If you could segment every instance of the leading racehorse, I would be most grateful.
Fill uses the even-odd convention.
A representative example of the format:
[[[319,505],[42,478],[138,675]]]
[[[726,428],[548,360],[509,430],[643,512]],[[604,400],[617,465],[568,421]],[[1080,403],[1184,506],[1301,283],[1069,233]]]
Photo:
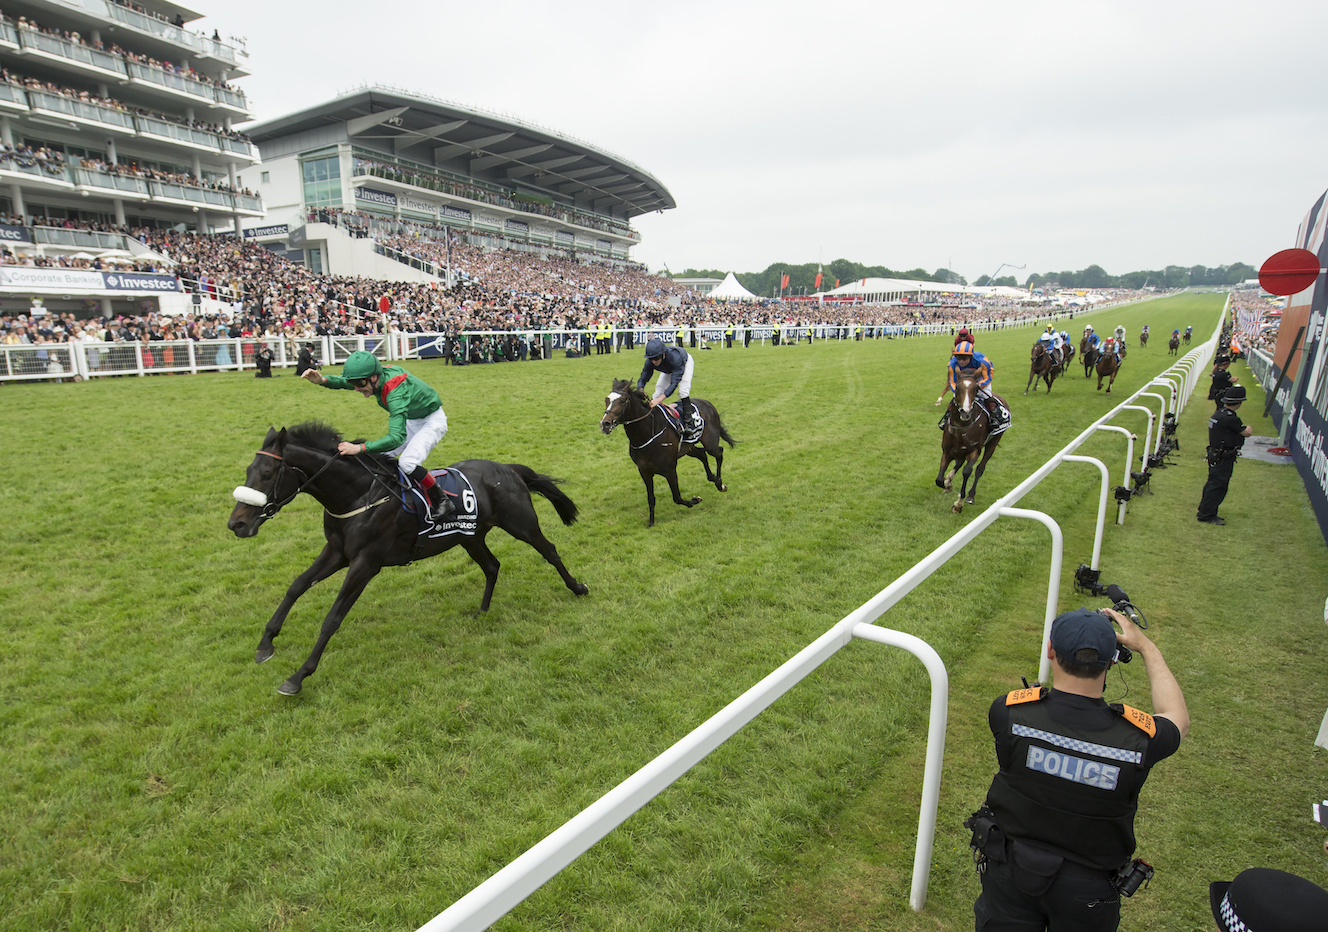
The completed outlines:
[[[488,531],[496,526],[536,549],[557,571],[573,594],[584,595],[589,589],[570,575],[553,545],[543,536],[530,492],[547,497],[566,526],[575,522],[579,510],[551,478],[522,465],[471,459],[451,466],[469,480],[476,518],[472,535],[461,530],[417,539],[418,517],[404,510],[395,461],[374,455],[340,456],[336,448],[342,437],[328,425],[312,422],[269,432],[246,473],[246,484],[236,490],[237,503],[227,524],[237,537],[248,538],[303,491],[322,504],[325,546],[312,565],[295,579],[264,630],[255,658],[259,664],[273,657],[273,643],[295,601],[313,585],[345,567],[347,574],[310,655],[296,672],[278,688],[283,695],[299,694],[304,679],[316,670],[323,651],[370,580],[385,566],[402,565],[441,553],[460,544],[483,571],[487,582],[479,611],[487,611],[501,565],[484,543]]]
[[[1119,370],[1119,364],[1114,349],[1114,338],[1108,337],[1105,342],[1105,347],[1096,365],[1096,370],[1098,377],[1096,389],[1101,391],[1103,378],[1109,378],[1106,393],[1110,394],[1112,386]]]
[[[1168,351],[1169,355],[1178,355],[1178,353],[1180,342],[1180,337],[1177,335],[1173,335],[1168,342]]]
[[[953,398],[948,409],[942,440],[942,451],[939,471],[935,481],[937,486],[946,491],[952,491],[952,479],[962,461],[964,478],[959,497],[952,505],[952,512],[961,514],[967,492],[967,504],[974,504],[978,483],[1004,432],[989,438],[990,417],[983,405],[977,402],[977,381],[970,377],[962,377],[957,382]],[[967,488],[972,476],[972,490]],[[953,462],[954,470],[949,468]],[[979,454],[983,455],[978,463]]]
[[[1045,381],[1049,394],[1052,383],[1060,372],[1060,366],[1055,363],[1051,355],[1047,352],[1044,344],[1040,341],[1034,344],[1031,353],[1031,360],[1030,373],[1024,394],[1027,395],[1031,385],[1036,392],[1035,382],[1039,377]]]
[[[697,443],[684,442],[663,411],[650,407],[645,392],[634,389],[630,381],[614,379],[599,428],[607,436],[621,423],[629,441],[629,456],[636,465],[646,487],[649,512],[647,527],[652,527],[655,521],[654,476],[663,475],[668,482],[675,503],[690,508],[701,501],[700,496],[682,499],[677,478],[677,462],[683,455],[698,458],[704,466],[707,478],[721,493],[728,490],[722,479],[723,450],[721,439],[733,447],[737,442],[727,432],[716,409],[710,402],[693,397],[691,401],[704,422],[704,429]],[[715,471],[711,472],[707,452],[715,458]]]

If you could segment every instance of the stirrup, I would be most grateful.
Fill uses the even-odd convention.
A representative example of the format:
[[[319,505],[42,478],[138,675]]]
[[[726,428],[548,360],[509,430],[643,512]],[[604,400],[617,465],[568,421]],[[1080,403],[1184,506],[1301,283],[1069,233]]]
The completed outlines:
[[[431,520],[438,521],[457,514],[457,509],[455,504],[447,494],[443,491],[440,503],[436,506],[431,505],[429,516]]]

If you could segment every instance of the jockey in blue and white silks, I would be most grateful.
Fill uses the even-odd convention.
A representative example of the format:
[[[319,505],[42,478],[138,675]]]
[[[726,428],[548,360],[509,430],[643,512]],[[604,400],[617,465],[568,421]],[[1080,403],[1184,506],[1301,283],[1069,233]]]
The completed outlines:
[[[1101,339],[1095,332],[1091,324],[1085,326],[1084,331],[1084,337],[1086,338],[1088,347],[1095,350],[1100,349]]]
[[[1125,344],[1126,330],[1122,325],[1116,325],[1114,332],[1116,356],[1118,364],[1123,360],[1126,355],[1126,342]]]
[[[1043,334],[1039,335],[1039,340],[1055,365],[1059,365],[1061,361],[1061,356],[1060,352],[1061,340],[1060,334],[1056,331],[1053,325],[1048,324]]]

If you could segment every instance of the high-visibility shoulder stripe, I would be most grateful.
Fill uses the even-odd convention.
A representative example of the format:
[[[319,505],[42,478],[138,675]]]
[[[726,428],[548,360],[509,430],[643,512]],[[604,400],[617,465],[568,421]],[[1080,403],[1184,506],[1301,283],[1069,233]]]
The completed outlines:
[[[1039,701],[1045,697],[1047,690],[1043,687],[1034,687],[1030,688],[1013,690],[1007,694],[1006,701],[1006,707],[1030,702]]]
[[[1153,716],[1142,711],[1126,705],[1122,705],[1124,718],[1144,732],[1151,738],[1156,736],[1156,725]]]

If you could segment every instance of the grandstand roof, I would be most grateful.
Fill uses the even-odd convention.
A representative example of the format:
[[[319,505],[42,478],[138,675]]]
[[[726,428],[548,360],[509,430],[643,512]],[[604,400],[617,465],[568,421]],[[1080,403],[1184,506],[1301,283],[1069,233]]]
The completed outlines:
[[[671,194],[654,176],[628,160],[570,136],[512,117],[378,84],[358,89],[327,102],[246,128],[247,133],[257,144],[344,123],[347,142],[488,182],[548,194],[556,201],[587,207],[596,212],[629,219],[640,214],[677,206]]]

